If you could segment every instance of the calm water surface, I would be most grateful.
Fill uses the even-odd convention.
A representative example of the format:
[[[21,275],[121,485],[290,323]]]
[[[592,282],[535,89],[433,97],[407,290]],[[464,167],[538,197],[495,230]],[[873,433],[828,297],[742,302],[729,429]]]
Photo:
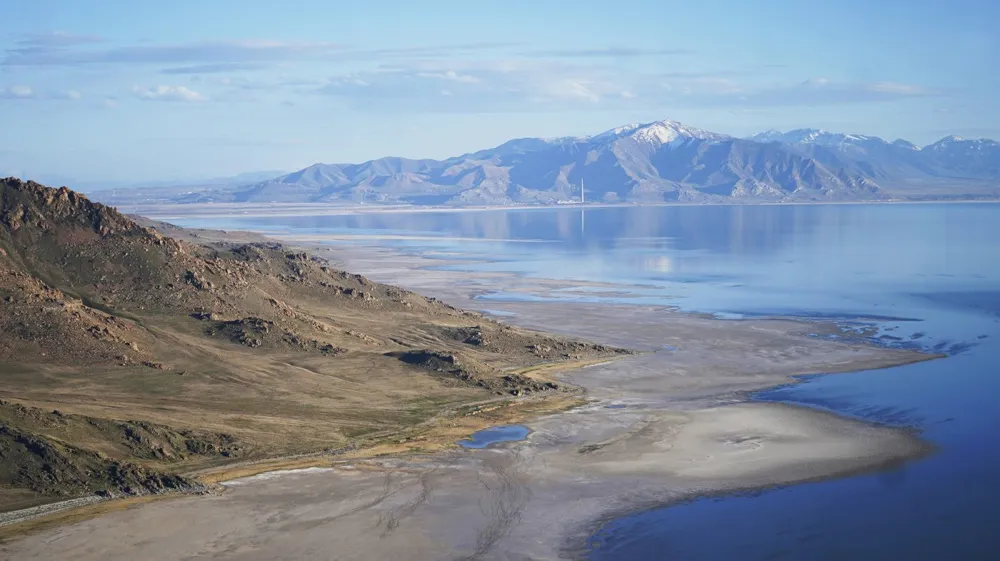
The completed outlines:
[[[531,431],[526,427],[521,425],[506,425],[502,426],[491,427],[474,433],[468,438],[459,441],[458,444],[464,448],[477,449],[486,448],[495,443],[517,441],[524,440]]]
[[[592,538],[594,560],[668,559],[673,560],[769,560],[1000,559],[1000,348],[1000,204],[886,205],[613,208],[499,211],[219,220],[173,220],[182,225],[299,233],[379,233],[432,236],[438,239],[385,242],[401,250],[446,258],[450,268],[515,272],[530,276],[622,283],[628,290],[576,289],[538,296],[507,293],[484,294],[484,300],[534,298],[669,304],[726,317],[775,314],[802,316],[853,325],[876,324],[883,344],[916,347],[948,353],[947,359],[879,371],[809,378],[803,384],[761,392],[756,399],[797,403],[883,423],[913,427],[941,448],[934,456],[881,473],[793,486],[746,495],[703,499],[632,515],[612,522]],[[476,244],[454,238],[477,238]]]

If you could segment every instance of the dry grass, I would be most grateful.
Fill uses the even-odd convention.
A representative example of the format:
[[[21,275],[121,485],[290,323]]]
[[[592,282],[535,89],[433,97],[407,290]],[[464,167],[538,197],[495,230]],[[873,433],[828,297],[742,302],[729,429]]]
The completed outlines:
[[[295,302],[295,309],[330,331],[304,329],[299,318],[294,325],[308,337],[320,337],[342,350],[333,355],[277,346],[254,348],[204,334],[204,322],[165,314],[137,316],[144,338],[144,351],[162,366],[158,368],[102,362],[81,365],[46,363],[43,359],[2,365],[0,399],[66,415],[154,423],[175,430],[230,435],[242,444],[239,457],[194,454],[165,458],[135,457],[124,444],[86,426],[34,427],[40,436],[56,439],[115,458],[124,458],[149,468],[184,473],[239,463],[343,449],[366,449],[377,442],[383,452],[438,449],[445,444],[432,436],[429,426],[451,427],[446,439],[485,423],[479,420],[454,421],[473,405],[510,396],[506,390],[488,389],[450,375],[405,363],[389,353],[421,348],[456,357],[477,379],[489,382],[514,374],[526,381],[553,382],[555,373],[605,359],[609,352],[585,346],[566,347],[588,358],[570,359],[563,349],[540,355],[531,342],[559,345],[558,340],[493,324],[481,316],[464,314],[440,306],[363,308],[296,287],[298,295],[284,295],[284,302]],[[482,329],[491,343],[473,345],[455,337],[456,330]],[[2,506],[6,511],[26,503],[20,500]],[[390,444],[393,439],[407,439],[408,444]]]
[[[502,399],[467,407],[451,416],[440,417],[422,427],[409,429],[391,437],[371,440],[366,447],[336,455],[317,453],[294,457],[278,458],[205,469],[189,474],[204,484],[210,485],[273,471],[333,466],[338,463],[390,455],[427,454],[455,447],[459,440],[477,431],[497,425],[522,423],[539,416],[567,410],[587,403],[583,396],[554,394],[543,397],[514,400]],[[184,494],[163,494],[112,500],[59,511],[5,526],[0,526],[0,544],[55,527],[85,521],[108,513],[137,507],[152,501],[181,498]]]
[[[0,511],[102,491],[131,494],[186,489],[185,473],[243,473],[326,455],[338,457],[437,450],[497,419],[545,411],[545,400],[518,399],[512,407],[470,414],[475,406],[516,397],[554,395],[553,404],[572,399],[574,389],[555,381],[556,372],[618,355],[624,351],[510,327],[408,291],[330,268],[325,261],[259,238],[252,245],[219,239],[209,246],[167,237],[71,191],[8,179],[0,181],[0,399],[10,402],[0,406]],[[195,241],[192,232],[164,229]]]

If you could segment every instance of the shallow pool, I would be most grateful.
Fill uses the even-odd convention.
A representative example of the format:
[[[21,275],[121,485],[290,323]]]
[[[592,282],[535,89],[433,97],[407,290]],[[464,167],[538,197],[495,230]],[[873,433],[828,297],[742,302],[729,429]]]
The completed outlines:
[[[496,426],[473,433],[470,437],[459,441],[458,444],[464,448],[479,449],[485,448],[495,443],[524,440],[531,431],[526,427],[521,425],[509,425],[505,426]]]

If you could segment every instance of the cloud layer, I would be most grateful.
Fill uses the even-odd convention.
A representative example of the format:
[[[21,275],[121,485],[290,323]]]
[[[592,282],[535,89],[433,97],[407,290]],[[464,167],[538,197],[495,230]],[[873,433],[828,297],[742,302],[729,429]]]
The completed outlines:
[[[45,33],[34,33],[22,35],[15,43],[23,47],[37,48],[44,47],[67,47],[77,45],[83,45],[103,42],[103,38],[96,35],[87,35],[70,33],[62,31],[52,31]]]
[[[0,99],[30,99],[35,97],[35,93],[30,87],[23,85],[16,85],[5,88],[0,88]]]
[[[87,36],[46,35],[18,41],[14,47],[7,49],[0,65],[13,67],[139,64],[192,64],[188,71],[202,66],[209,72],[217,71],[219,65],[278,62],[380,60],[396,58],[429,57],[446,57],[458,54],[499,49],[513,46],[506,43],[474,43],[447,45],[373,49],[354,48],[330,42],[261,40],[226,40],[154,45],[131,45],[112,47],[102,47],[89,44],[99,40]]]
[[[80,100],[83,96],[78,90],[72,89],[59,91],[42,93],[27,85],[14,85],[7,87],[0,87],[0,100]]]
[[[944,94],[940,90],[909,84],[884,81],[861,82],[837,81],[821,77],[778,80],[764,78],[768,70],[735,69],[727,72],[672,71],[669,67],[691,68],[683,61],[696,54],[686,49],[625,47],[540,49],[531,50],[514,43],[476,43],[398,48],[365,49],[330,42],[262,40],[222,40],[167,44],[110,45],[98,36],[55,32],[22,36],[6,52],[0,63],[11,71],[51,67],[97,68],[109,73],[147,72],[147,76],[166,75],[190,82],[198,91],[187,85],[133,86],[130,93],[139,100],[187,102],[222,101],[256,101],[280,94],[275,103],[294,105],[309,95],[339,99],[354,107],[376,110],[456,112],[556,111],[577,108],[653,110],[668,107],[722,107],[738,109],[879,102]],[[42,97],[26,86],[11,86],[0,90],[2,99],[79,99],[82,95],[76,86]],[[116,91],[97,92],[96,96],[116,96],[128,91],[127,81]]]
[[[133,86],[132,93],[139,99],[149,101],[197,102],[206,101],[207,98],[202,94],[182,86],[159,85],[151,88],[145,88],[138,86]]]
[[[817,78],[794,82],[764,82],[736,73],[713,74],[636,72],[613,65],[570,63],[529,59],[485,60],[426,60],[404,65],[383,66],[375,70],[331,76],[317,92],[341,98],[361,106],[382,110],[394,107],[444,112],[550,110],[575,106],[595,108],[718,107],[759,107],[814,106],[889,101],[907,98],[941,95],[940,91],[915,85],[887,82],[848,82]]]

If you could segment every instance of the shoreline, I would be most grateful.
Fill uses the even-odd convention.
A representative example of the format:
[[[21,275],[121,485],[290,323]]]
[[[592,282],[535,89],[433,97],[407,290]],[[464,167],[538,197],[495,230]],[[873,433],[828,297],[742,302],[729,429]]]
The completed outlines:
[[[0,511],[0,545],[12,535],[17,526],[37,521],[44,527],[60,524],[51,520],[58,516],[74,520],[87,517],[84,511],[91,510],[101,513],[127,507],[138,502],[181,498],[223,491],[218,485],[271,473],[295,472],[338,463],[374,458],[388,453],[400,457],[421,455],[421,452],[399,451],[401,442],[418,443],[424,448],[438,448],[427,454],[449,450],[448,442],[461,436],[485,429],[500,423],[519,423],[544,415],[585,404],[580,388],[568,392],[536,395],[522,398],[494,398],[468,405],[470,413],[442,418],[446,422],[463,427],[464,432],[457,436],[450,427],[435,432],[435,427],[419,424],[376,439],[367,445],[349,451],[334,451],[322,450],[289,456],[271,457],[219,465],[181,474],[204,486],[202,489],[112,497],[85,495],[9,511]],[[604,357],[589,360],[540,364],[530,368],[544,370],[549,374],[607,364],[628,356]],[[26,534],[34,533],[36,529],[28,528]]]
[[[179,218],[239,218],[298,216],[346,216],[370,214],[457,212],[486,212],[491,211],[567,209],[576,210],[649,207],[745,207],[768,206],[860,205],[981,204],[999,204],[1000,199],[989,198],[985,199],[911,200],[906,199],[861,201],[780,201],[696,203],[692,202],[610,203],[579,203],[522,205],[471,206],[467,207],[402,205],[396,206],[333,205],[326,203],[167,203],[115,205],[121,212],[128,214],[139,214],[151,219],[168,221]],[[220,207],[220,213],[200,213],[204,209],[213,210]],[[156,209],[186,211],[165,214]],[[221,208],[230,208],[233,212],[221,212]]]
[[[530,480],[533,485],[508,483],[510,496],[490,499],[505,509],[517,507],[522,527],[546,527],[547,546],[533,554],[546,559],[588,540],[596,526],[628,514],[699,497],[713,481],[718,495],[843,476],[930,454],[930,445],[898,428],[884,427],[803,406],[748,401],[749,393],[800,381],[799,376],[888,368],[938,358],[932,355],[833,341],[809,340],[796,331],[816,323],[797,319],[748,319],[735,322],[649,306],[625,310],[611,304],[476,302],[449,280],[456,272],[425,271],[444,287],[443,300],[463,299],[459,306],[498,309],[516,314],[502,319],[519,325],[616,345],[625,339],[648,351],[659,347],[651,342],[679,335],[691,343],[671,352],[656,352],[575,370],[560,377],[584,390],[589,403],[568,411],[533,417],[529,439],[475,452],[444,451],[433,454],[346,459],[328,458],[316,465],[332,466],[339,482],[319,474],[293,473],[255,484],[230,487],[214,501],[260,501],[275,496],[281,505],[298,492],[291,483],[307,481],[342,501],[380,488],[395,472],[402,480],[432,478],[440,469],[457,482],[447,484],[458,515],[432,511],[407,521],[417,526],[404,534],[404,541],[440,531],[455,538],[468,533],[468,520],[478,517],[461,498],[476,499],[480,482],[469,474],[489,467],[501,481]],[[705,448],[737,459],[749,454],[753,461],[776,461],[777,472],[710,477],[712,470],[727,469],[717,461],[708,463],[709,471],[687,477],[663,473],[664,462],[684,468],[677,458],[678,448],[697,459]],[[729,373],[696,381],[682,375],[663,387],[648,375],[669,367],[683,373],[688,365],[712,371],[712,357],[701,358],[713,337],[730,348],[728,356],[739,357],[739,363],[724,360],[714,366]],[[379,507],[385,499],[346,517],[353,522],[335,532],[369,553],[356,559],[377,559],[393,554],[391,549],[379,553],[378,536],[363,532],[353,519]],[[191,510],[185,516],[205,516],[195,502],[204,498],[178,496],[172,501],[157,501],[133,513],[168,517],[159,522],[177,524],[173,510]],[[115,525],[132,523],[113,511],[100,518],[47,530],[65,536],[81,526],[114,534]],[[490,530],[496,538],[487,549],[523,553],[515,544],[534,535],[518,535],[517,525]],[[841,455],[824,459],[824,466],[803,465],[797,458],[805,451],[821,452],[811,440],[826,439]],[[574,513],[565,512],[567,498],[595,492],[589,488],[573,490],[572,478],[598,479],[596,497],[586,495],[584,507],[574,502]],[[619,488],[625,480],[649,487],[648,504],[641,504]],[[467,537],[442,550],[429,543],[415,549],[434,559],[439,553],[470,548]],[[602,317],[615,314],[619,340],[592,336],[613,330]],[[809,438],[785,430],[784,426],[806,423],[812,427]],[[558,528],[545,521],[560,514],[577,515]],[[525,495],[552,495],[547,507],[525,499]],[[624,446],[610,462],[600,457],[602,449]],[[760,439],[760,448],[740,448],[743,437]],[[749,435],[731,435],[734,426],[751,426]],[[771,364],[774,351],[785,361],[776,371]],[[396,274],[414,270],[394,262]],[[801,351],[784,357],[790,344]],[[596,443],[596,453],[579,454]],[[22,545],[34,539],[30,536],[11,545]],[[322,502],[314,507],[333,508],[332,503]],[[626,407],[612,410],[607,405],[621,403]],[[422,501],[409,511],[426,507]],[[415,483],[398,488],[401,494]],[[743,337],[736,346],[729,339]],[[507,282],[525,282],[516,276]],[[761,456],[763,448],[775,450]]]
[[[611,511],[574,532],[567,535],[560,552],[567,558],[576,561],[585,561],[589,559],[591,540],[610,524],[622,519],[652,511],[675,507],[707,499],[754,495],[784,489],[789,487],[877,473],[915,461],[922,460],[935,454],[939,448],[932,443],[921,440],[924,447],[922,451],[911,457],[899,459],[891,459],[884,462],[846,471],[833,475],[823,475],[782,483],[710,490],[679,497],[665,502],[651,501],[647,504],[636,504],[618,511]],[[837,413],[797,404],[766,402],[770,404],[816,412],[837,417],[845,417]],[[911,432],[910,427],[891,427],[902,432]],[[878,425],[878,423],[857,419],[861,422]]]
[[[335,464],[374,458],[384,454],[382,448],[400,434],[348,455],[337,455],[323,451],[295,456],[270,458],[224,465],[187,474],[206,486],[205,490],[107,498],[90,495],[0,513],[0,546],[9,539],[30,536],[38,531],[149,502],[224,492],[229,483],[255,478],[267,474],[283,474],[306,473],[311,470],[326,469]],[[738,391],[734,403],[761,403],[816,412],[823,415],[854,420],[867,424],[880,424],[808,405],[751,400],[751,394],[803,383],[807,377],[852,373],[899,367],[947,357],[943,354],[915,353],[911,360],[894,362],[890,364],[856,364],[854,369],[820,371],[789,376],[785,382]],[[725,496],[746,491],[758,491],[839,477],[850,477],[853,472],[836,475],[822,475],[815,478],[763,487],[748,487],[742,490],[721,489],[646,506],[637,505],[603,517],[587,527],[596,529],[616,519],[652,509],[663,508],[707,497]],[[542,411],[496,419],[467,428],[470,433],[502,423],[527,423],[552,414],[552,409],[559,409],[558,401],[570,397],[563,395],[544,395],[530,398],[535,403],[548,404],[556,401],[556,407],[548,410],[543,404]],[[558,363],[554,365],[564,383],[571,383],[565,376],[587,368],[604,366],[627,357],[597,359],[591,364],[566,368]],[[588,400],[585,388],[578,402],[569,405],[569,409],[592,406],[596,403]],[[515,408],[524,403],[511,400],[497,400],[495,408]],[[24,535],[15,535],[10,530],[38,521],[40,528],[26,528]],[[883,466],[860,467],[857,474],[879,471]],[[422,455],[418,453],[399,452],[392,454],[399,458]],[[885,426],[894,430],[909,431],[909,427]],[[927,451],[921,458],[933,452],[934,445],[927,443]],[[454,451],[446,447],[434,453]],[[909,458],[890,462],[906,462],[917,458]],[[58,517],[65,517],[69,522],[60,521]],[[220,485],[224,488],[211,488]]]

